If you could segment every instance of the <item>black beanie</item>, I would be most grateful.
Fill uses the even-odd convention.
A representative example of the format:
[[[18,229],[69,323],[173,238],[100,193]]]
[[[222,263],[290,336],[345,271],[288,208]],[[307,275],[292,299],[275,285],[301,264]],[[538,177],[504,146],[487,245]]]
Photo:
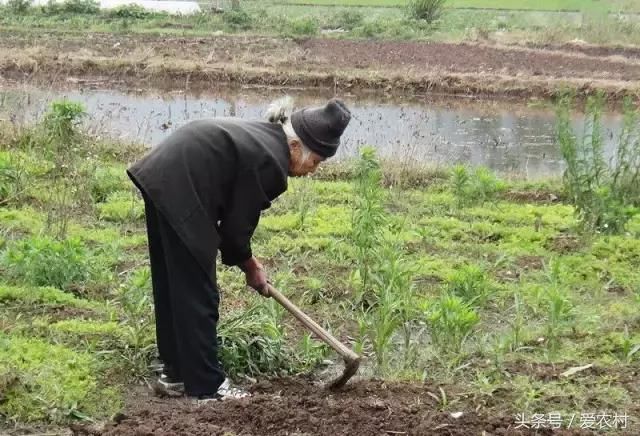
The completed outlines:
[[[305,108],[291,114],[291,123],[296,133],[305,145],[310,149],[325,158],[331,157],[335,154],[340,143],[340,138],[347,126],[351,118],[351,113],[342,100],[333,98],[325,106],[321,107]]]

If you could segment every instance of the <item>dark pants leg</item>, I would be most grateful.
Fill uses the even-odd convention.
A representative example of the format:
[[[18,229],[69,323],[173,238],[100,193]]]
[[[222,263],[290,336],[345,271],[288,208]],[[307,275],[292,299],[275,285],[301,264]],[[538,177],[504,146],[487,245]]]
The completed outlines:
[[[157,278],[165,283],[157,288],[161,291],[168,290],[168,300],[163,293],[156,304],[156,314],[169,315],[171,319],[167,325],[159,326],[162,334],[170,332],[173,340],[165,342],[162,351],[158,334],[158,345],[161,359],[165,353],[184,382],[186,394],[194,396],[214,394],[225,379],[225,375],[219,363],[217,353],[217,330],[219,295],[215,282],[215,270],[212,276],[207,275],[165,218],[156,209],[155,214],[157,228],[161,243],[162,253],[155,253],[157,258],[164,258],[164,270]],[[157,307],[168,303],[169,308]]]
[[[156,327],[156,341],[158,349],[158,356],[164,365],[164,373],[176,380],[181,380],[177,348],[173,325],[173,316],[171,310],[171,303],[168,274],[165,259],[164,248],[158,220],[158,211],[148,197],[143,194],[144,199],[150,262]]]

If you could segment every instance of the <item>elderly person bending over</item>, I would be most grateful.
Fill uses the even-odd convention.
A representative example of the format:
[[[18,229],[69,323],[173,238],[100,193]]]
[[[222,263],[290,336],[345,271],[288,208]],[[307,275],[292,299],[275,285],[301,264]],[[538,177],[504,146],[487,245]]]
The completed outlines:
[[[218,358],[216,327],[218,319],[219,294],[216,283],[216,258],[219,250],[223,264],[238,267],[245,273],[247,285],[260,293],[264,292],[268,279],[259,261],[253,256],[250,241],[263,210],[269,208],[273,200],[287,190],[287,176],[303,176],[315,171],[319,164],[336,153],[342,135],[350,120],[350,112],[341,100],[333,99],[321,107],[308,107],[291,113],[290,100],[284,99],[269,107],[266,121],[249,121],[231,118],[207,119],[190,122],[177,130],[126,171],[144,198],[154,301],[158,353],[164,369],[158,381],[165,389],[183,392],[189,397],[207,401],[248,395],[239,389],[231,387]]]

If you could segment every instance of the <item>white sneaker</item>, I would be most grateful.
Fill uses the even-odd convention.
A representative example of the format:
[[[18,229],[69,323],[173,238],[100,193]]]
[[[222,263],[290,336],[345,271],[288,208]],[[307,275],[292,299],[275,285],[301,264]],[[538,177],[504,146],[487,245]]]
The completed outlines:
[[[226,378],[223,383],[215,394],[211,396],[204,396],[196,398],[196,404],[200,406],[216,401],[224,401],[230,399],[239,399],[252,396],[251,394],[243,389],[231,386],[230,379]]]
[[[159,378],[157,379],[157,383],[165,390],[181,394],[184,393],[185,388],[184,387],[184,383],[173,379],[165,374],[161,374]]]

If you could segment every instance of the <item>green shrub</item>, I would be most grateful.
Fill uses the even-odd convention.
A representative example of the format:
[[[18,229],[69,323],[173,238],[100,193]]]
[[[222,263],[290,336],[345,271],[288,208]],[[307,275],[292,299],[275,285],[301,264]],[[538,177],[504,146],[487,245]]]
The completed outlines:
[[[135,4],[131,4],[127,5],[122,5],[112,9],[108,10],[107,16],[114,18],[131,19],[142,19],[150,16],[152,12],[139,5]]]
[[[298,36],[309,36],[316,35],[319,31],[319,27],[317,19],[310,17],[298,17],[288,22],[287,28],[283,29],[286,33]]]
[[[363,37],[372,38],[379,37],[385,33],[386,27],[385,23],[378,20],[373,21],[367,21],[361,26],[356,27],[353,31],[354,35]]]
[[[334,14],[334,15],[330,20],[331,27],[340,28],[347,30],[352,30],[356,27],[360,26],[363,22],[364,18],[363,14],[359,11],[355,9],[344,9]]]
[[[430,23],[440,18],[444,10],[444,6],[447,0],[410,0],[407,5],[409,15],[413,18],[426,21]]]
[[[88,262],[89,254],[84,246],[78,239],[56,240],[49,237],[30,237],[16,242],[8,248],[4,254],[3,261],[10,275],[23,282],[37,286],[50,286],[62,289],[69,289],[73,287],[81,287],[91,279],[91,268]]]
[[[627,224],[631,218],[640,212],[640,162],[639,115],[630,99],[625,100],[623,129],[618,139],[616,157],[609,163],[604,156],[604,133],[601,120],[604,101],[602,94],[588,98],[585,114],[585,126],[580,139],[575,133],[571,125],[571,96],[563,96],[557,108],[558,120],[557,133],[562,155],[566,163],[564,178],[565,189],[575,208],[577,218],[582,230],[608,233],[619,233],[625,230]]]
[[[32,4],[32,0],[7,0],[6,6],[11,13],[18,15],[24,14],[31,8]]]
[[[4,401],[0,406],[0,411],[6,419],[24,422],[44,421],[60,424],[75,416],[108,417],[120,408],[120,399],[113,389],[98,389],[96,374],[97,363],[90,354],[76,352],[62,346],[50,344],[38,339],[24,338],[16,336],[7,336],[0,333],[0,373],[4,372],[4,380],[12,379],[2,391]]]
[[[224,23],[225,23],[234,29],[247,30],[251,28],[253,24],[253,18],[245,10],[241,9],[227,9],[222,15],[222,19]]]
[[[94,0],[65,0],[62,6],[62,9],[64,12],[78,14],[97,14],[100,10],[100,5],[98,1]],[[69,119],[73,119],[73,117]]]

